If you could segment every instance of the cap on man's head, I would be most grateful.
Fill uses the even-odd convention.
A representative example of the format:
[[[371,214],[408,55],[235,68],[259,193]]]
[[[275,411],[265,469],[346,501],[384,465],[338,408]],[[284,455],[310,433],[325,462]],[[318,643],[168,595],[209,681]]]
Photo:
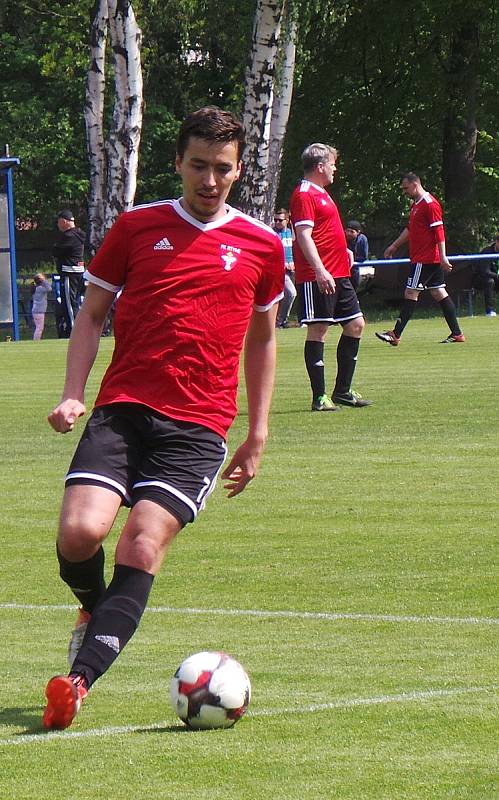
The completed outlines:
[[[346,228],[358,231],[360,232],[361,230],[361,224],[356,220],[351,220],[347,222],[346,227]]]
[[[69,221],[74,221],[74,216],[73,212],[69,209],[63,209],[57,213],[57,219],[62,218]]]

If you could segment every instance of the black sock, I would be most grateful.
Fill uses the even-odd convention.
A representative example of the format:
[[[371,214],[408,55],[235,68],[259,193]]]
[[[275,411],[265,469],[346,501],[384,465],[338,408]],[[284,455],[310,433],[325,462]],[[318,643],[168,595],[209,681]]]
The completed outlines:
[[[451,335],[461,335],[461,330],[457,318],[455,305],[450,296],[448,295],[440,301],[438,301],[442,312],[450,329]]]
[[[79,674],[84,676],[87,686],[90,687],[111,665],[133,635],[139,623],[147,603],[154,576],[139,569],[117,564],[114,570],[114,575],[104,597],[95,609],[89,622],[82,646],[71,668],[71,674]]]
[[[411,318],[415,310],[418,301],[410,299],[405,299],[402,307],[400,313],[399,317],[396,321],[394,328],[394,332],[397,337],[401,336],[404,329]]]
[[[342,334],[338,342],[337,349],[337,371],[336,382],[333,394],[344,394],[350,391],[357,361],[357,357],[360,344],[360,339]]]
[[[104,578],[104,551],[102,547],[89,559],[78,562],[68,561],[61,553],[57,545],[57,554],[60,570],[60,576],[78,599],[83,609],[91,614],[95,607],[106,591],[106,586]]]
[[[305,362],[310,381],[313,397],[313,401],[325,394],[325,388],[324,365],[323,359],[324,351],[324,342],[306,340],[304,350]]]

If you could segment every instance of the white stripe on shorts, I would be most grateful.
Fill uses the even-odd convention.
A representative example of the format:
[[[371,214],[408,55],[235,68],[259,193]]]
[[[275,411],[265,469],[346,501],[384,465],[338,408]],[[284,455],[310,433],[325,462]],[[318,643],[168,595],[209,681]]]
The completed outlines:
[[[192,511],[194,519],[197,517],[198,511],[196,504],[186,495],[175,487],[162,481],[153,480],[151,481],[144,481],[138,482],[133,485],[133,489],[149,486],[155,486],[165,490],[168,493],[176,497],[184,503]]]
[[[125,487],[113,479],[96,473],[84,472],[71,472],[66,475],[65,481],[79,478],[93,480],[112,486],[123,496],[127,503],[131,503],[131,499]]]
[[[417,290],[420,290],[419,284],[423,265],[422,262],[416,262],[414,269],[414,273],[412,277],[407,283],[407,287]]]
[[[315,317],[314,310],[313,287],[313,282],[307,281],[304,285],[305,315],[306,319],[313,320]]]

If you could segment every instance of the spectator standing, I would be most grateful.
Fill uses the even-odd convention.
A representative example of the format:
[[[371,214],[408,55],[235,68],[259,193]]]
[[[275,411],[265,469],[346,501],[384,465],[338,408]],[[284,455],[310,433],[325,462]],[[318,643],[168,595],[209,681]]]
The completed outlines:
[[[279,306],[277,320],[277,327],[282,328],[286,328],[288,323],[289,315],[297,294],[294,282],[294,267],[292,243],[292,232],[289,227],[289,214],[286,209],[281,208],[274,214],[274,230],[279,236],[282,242],[284,250],[285,268],[285,276],[284,297]]]
[[[34,276],[34,289],[32,297],[32,314],[34,325],[34,329],[33,340],[37,341],[42,338],[45,322],[45,315],[47,310],[48,296],[52,290],[51,285],[43,273],[39,273]]]
[[[438,200],[424,189],[418,176],[412,172],[404,175],[401,182],[401,188],[404,194],[412,200],[408,225],[391,245],[385,250],[384,258],[391,258],[402,245],[408,242],[411,265],[411,270],[405,290],[403,306],[393,329],[374,334],[381,340],[393,346],[398,346],[402,334],[414,312],[421,293],[428,289],[432,297],[438,304],[450,330],[450,334],[441,343],[460,343],[465,341],[457,319],[456,308],[451,298],[446,291],[444,275],[452,270],[452,266],[447,257],[444,226],[441,206]]]
[[[495,241],[490,245],[481,250],[481,254],[497,254],[498,259],[486,259],[480,260],[475,268],[474,283],[474,287],[483,291],[484,296],[485,312],[488,317],[493,317],[497,316],[495,308],[495,294],[499,289],[499,234],[496,234]]]
[[[360,273],[358,264],[368,260],[369,248],[367,236],[363,233],[361,224],[356,220],[349,220],[345,228],[345,233],[348,247],[353,253],[353,259],[355,263],[351,269],[351,282],[356,292],[358,292],[360,281]]]
[[[248,405],[246,438],[236,450],[223,474],[229,498],[242,492],[258,471],[268,433],[268,420],[275,370],[275,325],[277,305],[283,295],[284,261],[281,241],[269,227],[225,204],[229,191],[240,174],[244,129],[232,113],[209,106],[191,114],[182,124],[177,141],[176,169],[182,180],[183,197],[139,206],[121,215],[108,232],[87,273],[88,288],[69,343],[65,386],[61,401],[49,416],[49,424],[61,434],[72,430],[77,419],[85,413],[84,389],[98,350],[103,323],[116,294],[124,289],[116,306],[114,353],[67,475],[57,543],[60,576],[82,605],[70,642],[70,675],[56,675],[47,683],[43,726],[48,729],[69,727],[93,683],[108,670],[133,635],[145,609],[153,581],[176,534],[203,510],[227,455],[226,434],[235,416],[240,354],[243,348]],[[104,544],[122,504],[131,509],[117,542],[113,578],[107,587],[104,578]]]
[[[351,389],[361,338],[365,323],[350,277],[352,254],[348,249],[344,230],[337,207],[325,188],[333,182],[336,169],[337,150],[323,143],[313,143],[302,152],[304,177],[293,192],[290,204],[291,220],[295,236],[293,249],[298,300],[298,321],[307,326],[304,357],[312,391],[312,411],[339,411],[338,405],[361,407],[372,404]],[[331,324],[340,324],[343,330],[337,345],[337,375],[331,401],[325,392],[324,344]]]
[[[60,289],[61,305],[65,322],[65,335],[69,336],[73,327],[75,318],[80,307],[84,289],[83,275],[84,271],[84,248],[86,233],[76,226],[73,212],[69,209],[62,209],[57,215],[57,224],[58,232],[53,249],[53,253],[60,278]]]

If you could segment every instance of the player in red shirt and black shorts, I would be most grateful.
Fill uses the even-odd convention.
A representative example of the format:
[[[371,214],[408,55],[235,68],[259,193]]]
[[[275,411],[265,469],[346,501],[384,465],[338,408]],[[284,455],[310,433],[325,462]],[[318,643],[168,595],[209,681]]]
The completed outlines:
[[[408,173],[402,177],[401,185],[402,191],[413,201],[411,206],[408,225],[384,253],[385,258],[392,258],[399,247],[408,242],[411,265],[411,270],[406,287],[402,309],[393,330],[374,334],[381,340],[395,347],[399,344],[402,333],[413,314],[421,292],[428,289],[433,299],[438,303],[450,329],[450,333],[441,343],[457,343],[466,341],[457,319],[455,306],[445,287],[444,273],[452,271],[452,266],[446,255],[445,233],[441,206],[437,199],[423,188],[419,177],[413,173]]]
[[[43,726],[48,729],[70,726],[91,685],[107,670],[137,629],[155,576],[174,536],[202,510],[226,459],[226,434],[235,416],[239,361],[243,345],[248,406],[248,433],[223,472],[229,497],[239,494],[256,474],[265,444],[275,368],[275,320],[284,285],[284,256],[280,238],[270,228],[225,204],[228,193],[240,174],[244,129],[232,114],[211,106],[192,113],[182,124],[177,144],[176,168],[182,179],[183,197],[139,206],[121,215],[108,233],[87,271],[88,289],[70,340],[63,398],[49,416],[50,425],[61,434],[72,430],[78,417],[85,413],[84,389],[99,346],[102,325],[116,296],[114,353],[68,472],[57,541],[60,575],[82,605],[69,647],[70,675],[53,677],[47,684]],[[103,544],[122,504],[131,508],[117,543],[113,580],[105,586]]]
[[[299,322],[308,327],[304,355],[312,391],[312,411],[338,411],[339,405],[362,407],[372,404],[351,389],[361,337],[365,324],[355,291],[350,280],[352,253],[348,250],[344,229],[337,207],[325,188],[333,182],[338,151],[327,145],[315,143],[306,148],[302,154],[304,178],[295,189],[290,199],[290,210],[295,239],[293,245]],[[337,374],[331,402],[326,393],[324,370],[324,345],[329,326],[338,323],[343,329],[337,347]]]

